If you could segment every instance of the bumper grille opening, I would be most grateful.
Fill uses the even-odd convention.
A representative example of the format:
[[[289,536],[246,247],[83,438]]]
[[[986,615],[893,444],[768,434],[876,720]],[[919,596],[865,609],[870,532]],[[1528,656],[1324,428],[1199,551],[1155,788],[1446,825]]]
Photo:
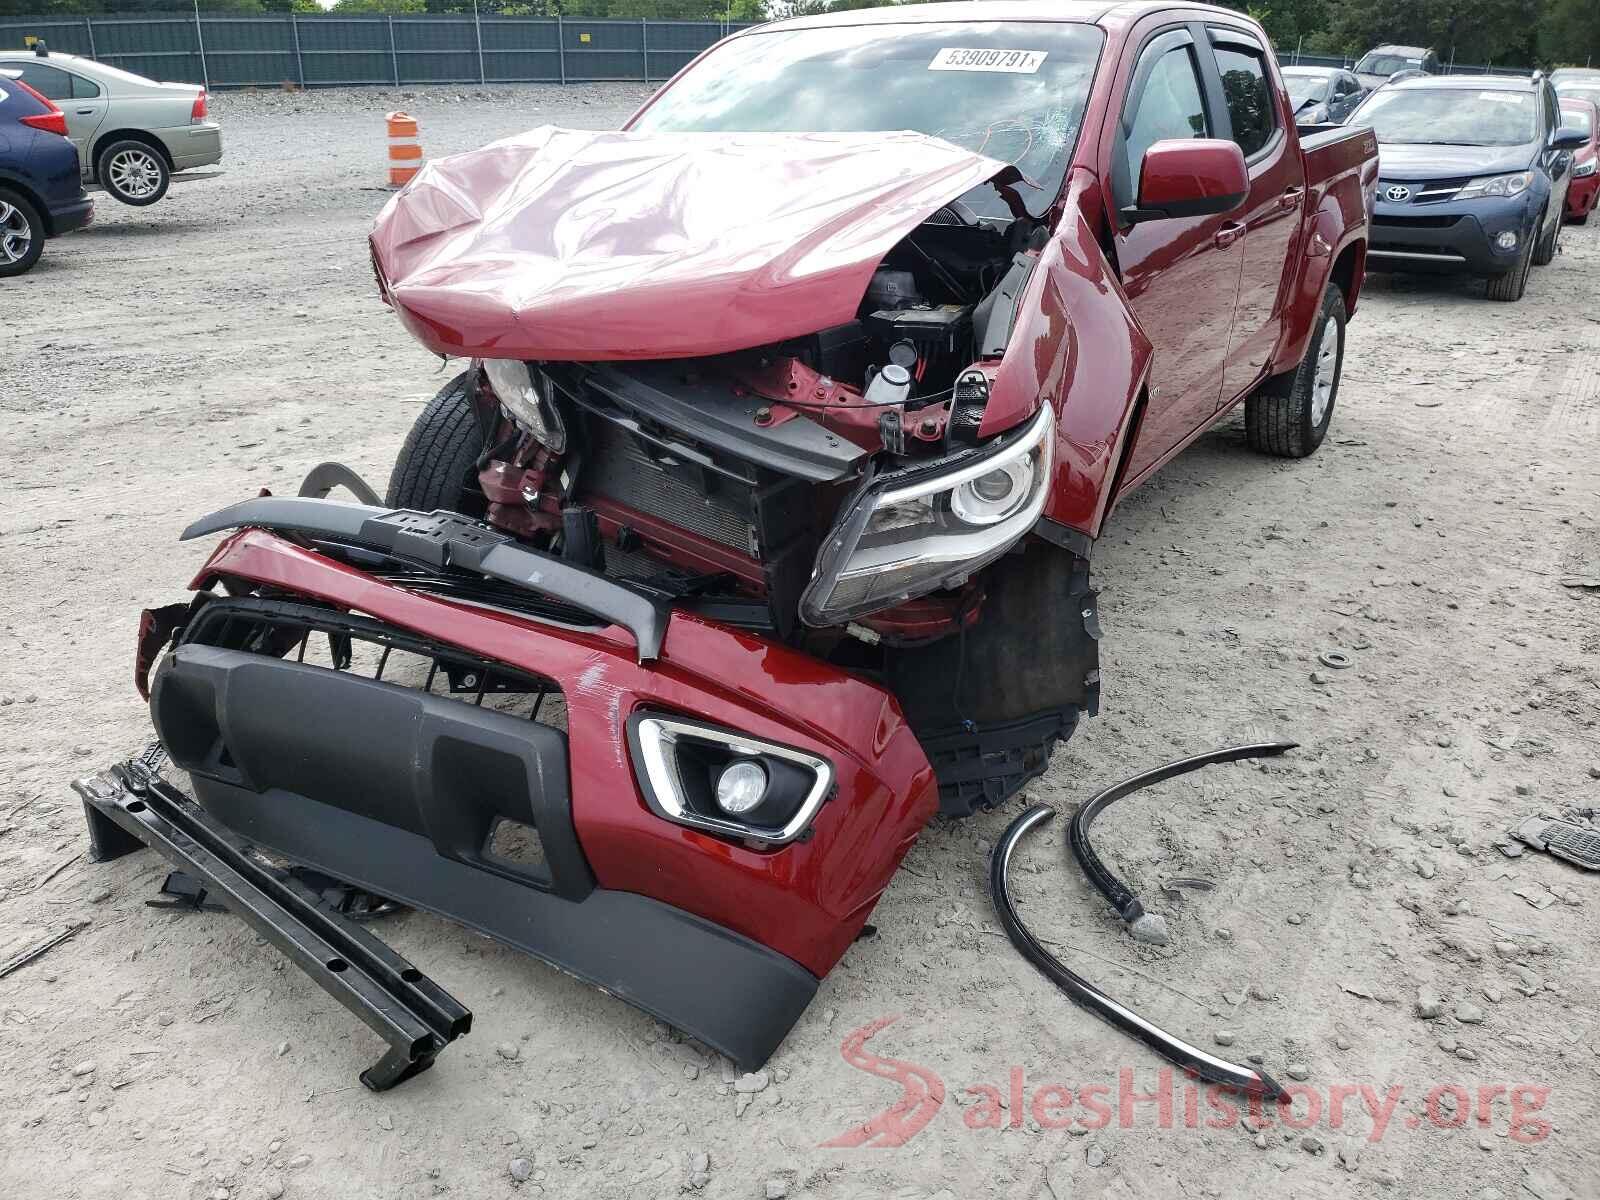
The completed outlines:
[[[215,600],[201,609],[184,632],[182,641],[283,658],[331,671],[344,672],[493,709],[559,729],[566,729],[566,709],[559,684],[450,646],[414,635],[365,617],[305,603],[256,597]]]

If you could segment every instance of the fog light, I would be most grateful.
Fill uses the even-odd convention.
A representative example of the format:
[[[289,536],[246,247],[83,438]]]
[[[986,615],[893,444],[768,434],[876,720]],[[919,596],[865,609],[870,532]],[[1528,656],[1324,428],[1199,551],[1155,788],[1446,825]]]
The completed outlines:
[[[740,759],[731,763],[723,770],[718,778],[715,796],[719,808],[731,815],[740,815],[751,811],[765,798],[768,782],[767,772],[759,762],[749,759]]]
[[[1518,241],[1517,235],[1514,231],[1506,230],[1497,235],[1495,242],[1498,249],[1508,251],[1516,248]]]

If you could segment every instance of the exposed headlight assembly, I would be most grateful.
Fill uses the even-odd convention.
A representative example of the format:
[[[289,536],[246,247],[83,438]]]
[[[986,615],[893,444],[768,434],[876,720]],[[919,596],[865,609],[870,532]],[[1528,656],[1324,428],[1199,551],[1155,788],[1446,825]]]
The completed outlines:
[[[1472,179],[1456,193],[1454,199],[1467,199],[1479,197],[1515,197],[1531,186],[1534,174],[1530,171],[1513,173]]]
[[[832,626],[960,582],[973,572],[1002,555],[1037,522],[1046,501],[1054,451],[1054,413],[1047,403],[1026,426],[937,468],[900,471],[878,477],[853,499],[829,534],[799,607],[802,620],[814,627]]]
[[[657,815],[675,823],[745,841],[771,846],[787,844],[802,836],[834,787],[834,768],[827,758],[708,724],[645,711],[630,718],[627,728],[630,749],[645,801]]]
[[[1600,160],[1590,159],[1575,166],[1573,173],[1575,178],[1582,178],[1594,175],[1598,167],[1600,167]]]
[[[552,385],[544,372],[531,369],[527,363],[519,360],[485,359],[481,364],[490,385],[501,405],[516,424],[553,452],[560,453],[566,449],[566,430],[554,402]]]

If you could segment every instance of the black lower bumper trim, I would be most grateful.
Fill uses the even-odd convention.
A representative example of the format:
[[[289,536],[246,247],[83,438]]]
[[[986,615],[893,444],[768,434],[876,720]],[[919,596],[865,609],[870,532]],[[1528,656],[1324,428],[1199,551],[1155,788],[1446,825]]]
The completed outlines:
[[[597,887],[581,901],[573,901],[439,855],[432,841],[407,830],[299,795],[277,790],[265,794],[195,775],[196,795],[209,811],[237,833],[288,858],[400,902],[446,917],[550,964],[640,1008],[734,1060],[744,1070],[757,1070],[773,1053],[812,999],[819,980],[791,959],[722,926],[643,895]]]
[[[141,763],[131,762],[72,784],[83,800],[90,833],[92,859],[105,862],[146,845],[156,850],[285,953],[308,976],[387,1041],[390,1048],[380,1061],[360,1074],[361,1081],[372,1090],[383,1091],[431,1067],[437,1054],[471,1027],[471,1012],[372,934],[327,907],[306,887],[273,871],[252,857],[240,840]]]

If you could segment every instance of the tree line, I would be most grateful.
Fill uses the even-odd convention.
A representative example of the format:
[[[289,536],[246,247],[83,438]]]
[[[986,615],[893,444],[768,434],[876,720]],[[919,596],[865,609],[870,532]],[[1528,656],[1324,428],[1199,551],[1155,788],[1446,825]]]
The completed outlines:
[[[1220,0],[1261,20],[1281,53],[1294,52],[1358,56],[1377,44],[1398,43],[1433,47],[1444,62],[1521,66],[1600,65],[1600,0]],[[702,19],[744,22],[924,0],[477,0],[482,11],[516,15],[602,19]],[[0,0],[0,14],[33,16],[185,11],[195,0]],[[474,0],[336,0],[335,12],[454,13],[474,11]],[[197,0],[202,12],[318,12],[324,7],[315,0]]]

